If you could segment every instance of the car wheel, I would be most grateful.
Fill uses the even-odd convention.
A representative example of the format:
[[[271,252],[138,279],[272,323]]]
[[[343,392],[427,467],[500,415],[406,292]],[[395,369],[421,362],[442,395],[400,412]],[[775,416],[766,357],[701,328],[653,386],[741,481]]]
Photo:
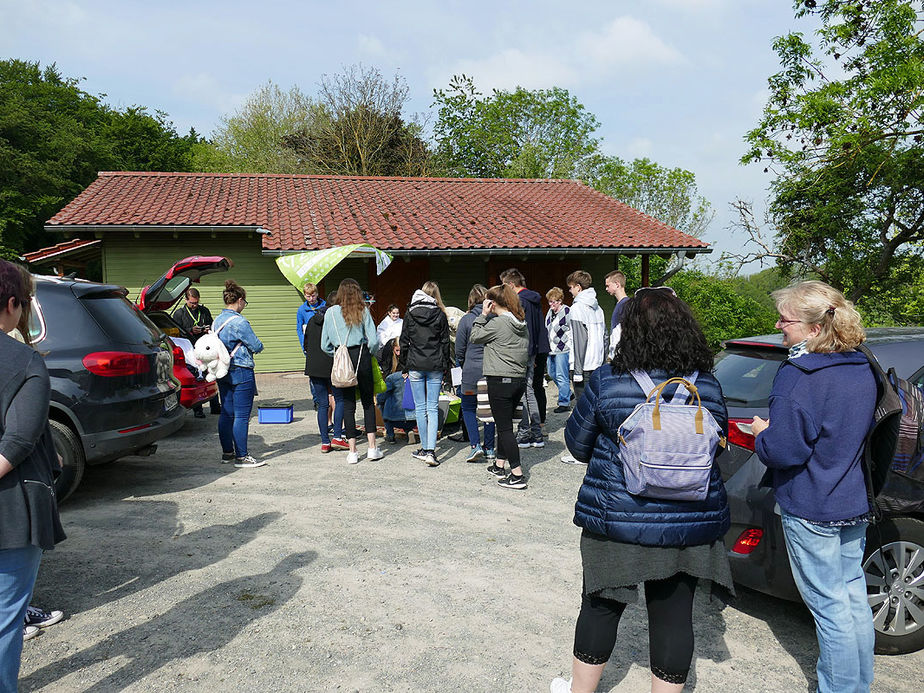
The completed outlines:
[[[869,602],[873,613],[877,654],[904,654],[924,648],[924,522],[911,518],[892,518],[882,522],[876,527],[871,527],[867,536],[867,554],[863,564]],[[881,536],[881,547],[877,545]]]
[[[59,503],[67,498],[78,486],[84,473],[85,465],[85,454],[80,440],[76,433],[67,425],[57,421],[49,420],[55,449],[63,460],[61,473],[55,481],[55,490]]]

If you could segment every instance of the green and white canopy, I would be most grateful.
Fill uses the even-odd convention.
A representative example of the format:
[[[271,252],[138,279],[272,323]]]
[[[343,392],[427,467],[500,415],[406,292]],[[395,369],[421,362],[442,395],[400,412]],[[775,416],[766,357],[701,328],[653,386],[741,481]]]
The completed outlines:
[[[393,259],[392,255],[376,248],[369,244],[352,244],[323,250],[311,251],[281,256],[276,259],[277,266],[288,281],[300,291],[307,282],[318,284],[335,266],[348,257],[375,257],[376,265],[376,274],[380,275],[389,266]]]

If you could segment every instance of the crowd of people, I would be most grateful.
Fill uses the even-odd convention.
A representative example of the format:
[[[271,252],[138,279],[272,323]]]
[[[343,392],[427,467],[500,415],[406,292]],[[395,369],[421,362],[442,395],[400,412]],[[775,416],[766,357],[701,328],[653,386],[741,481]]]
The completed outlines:
[[[643,586],[649,627],[651,691],[682,691],[693,659],[693,594],[706,586],[723,601],[735,593],[723,539],[730,526],[728,499],[713,456],[701,498],[660,496],[629,489],[622,425],[651,394],[645,383],[663,383],[658,396],[696,399],[725,436],[729,421],[720,385],[712,374],[712,354],[692,310],[668,287],[643,287],[628,297],[622,272],[608,273],[604,284],[618,304],[608,324],[598,302],[590,274],[579,269],[567,277],[570,307],[560,286],[546,291],[549,309],[543,319],[539,297],[517,269],[509,269],[496,286],[473,285],[451,349],[450,322],[437,283],[427,280],[413,295],[403,317],[396,305],[376,327],[358,281],[346,279],[322,301],[314,284],[306,284],[297,319],[298,342],[304,353],[323,454],[342,449],[349,464],[360,462],[358,439],[366,437],[365,459],[380,460],[385,455],[377,442],[376,403],[381,409],[386,441],[416,430],[420,443],[413,455],[433,468],[441,464],[435,445],[442,425],[438,401],[456,366],[464,434],[471,447],[466,462],[485,462],[502,489],[525,490],[529,482],[520,451],[545,446],[545,371],[557,388],[556,413],[567,413],[565,463],[587,465],[575,506],[574,522],[581,527],[582,590],[573,643],[572,677],[552,680],[551,693],[594,692],[615,645],[620,620]],[[856,309],[834,288],[813,280],[774,293],[787,357],[774,380],[769,419],[753,418],[757,453],[768,469],[767,482],[774,488],[796,583],[816,622],[819,650],[818,691],[869,691],[873,678],[873,627],[861,566],[870,511],[861,464],[864,440],[876,400],[876,383],[865,357],[855,349],[866,339]],[[15,690],[27,618],[62,618],[29,606],[42,553],[64,539],[53,489],[57,460],[48,424],[49,378],[41,353],[7,335],[25,329],[32,292],[30,276],[15,265],[0,260],[0,491],[0,690]],[[245,288],[228,279],[223,292],[224,308],[213,320],[192,288],[179,315],[194,338],[211,329],[228,349],[230,372],[219,380],[218,429],[222,462],[249,469],[265,464],[248,453],[248,428],[256,390],[254,358],[264,347],[243,312],[247,305]],[[357,392],[363,409],[363,429],[356,422]]]

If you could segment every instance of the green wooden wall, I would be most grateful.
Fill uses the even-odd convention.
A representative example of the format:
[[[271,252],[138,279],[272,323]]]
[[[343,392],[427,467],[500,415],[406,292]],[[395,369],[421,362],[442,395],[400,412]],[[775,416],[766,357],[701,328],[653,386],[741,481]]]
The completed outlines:
[[[203,302],[216,316],[223,306],[222,293],[224,280],[232,277],[247,290],[248,306],[244,312],[266,349],[255,358],[257,372],[301,371],[304,367],[304,357],[296,337],[295,322],[296,311],[303,301],[301,294],[286,281],[275,265],[274,258],[262,256],[260,235],[253,233],[234,231],[210,233],[186,232],[171,233],[153,232],[125,233],[105,232],[102,252],[104,281],[127,286],[132,300],[136,300],[142,287],[155,280],[179,259],[194,255],[222,255],[234,261],[234,267],[228,272],[206,276],[198,286]],[[487,262],[485,257],[454,257],[448,262],[440,256],[432,256],[426,265],[427,269],[413,285],[419,286],[431,278],[439,283],[445,305],[466,310],[468,293],[474,283],[489,283],[489,272],[513,266],[520,266],[529,279],[528,286],[543,295],[553,285],[533,276],[542,270],[530,272],[528,260],[514,258]],[[605,291],[603,278],[615,265],[614,255],[576,257],[572,261],[592,274],[599,301],[607,316],[612,312],[614,301]],[[348,259],[337,266],[323,282],[325,292],[333,291],[344,277],[354,277],[365,289],[371,286],[369,278],[375,267],[366,259]],[[385,281],[401,272],[405,263],[399,256],[379,280]],[[396,301],[403,311],[411,297],[410,291],[402,301]],[[375,306],[373,313],[377,316],[384,313],[385,304]],[[555,280],[561,287],[569,298],[563,282]]]
[[[255,358],[256,372],[302,371],[304,367],[304,357],[296,336],[296,312],[303,299],[298,291],[287,282],[278,270],[273,259],[262,255],[260,235],[243,232],[217,232],[215,239],[208,233],[180,232],[175,239],[170,233],[105,233],[103,245],[103,281],[127,286],[131,300],[136,300],[142,287],[157,279],[176,261],[191,255],[220,255],[230,258],[235,265],[228,273],[216,273],[203,278],[199,288],[202,301],[216,317],[223,307],[222,292],[225,279],[232,278],[247,290],[248,305],[244,312],[266,349]]]

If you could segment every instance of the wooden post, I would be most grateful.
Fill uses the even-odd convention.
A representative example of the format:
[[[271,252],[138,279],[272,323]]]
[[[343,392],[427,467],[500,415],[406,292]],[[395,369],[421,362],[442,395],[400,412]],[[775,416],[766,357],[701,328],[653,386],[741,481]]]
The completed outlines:
[[[646,254],[641,256],[641,285],[646,287],[650,285],[649,268],[650,255]]]

